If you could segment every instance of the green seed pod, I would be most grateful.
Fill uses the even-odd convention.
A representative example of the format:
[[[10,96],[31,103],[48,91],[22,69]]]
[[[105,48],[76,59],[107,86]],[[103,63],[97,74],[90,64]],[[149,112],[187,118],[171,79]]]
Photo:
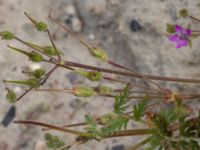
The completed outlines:
[[[88,87],[80,86],[75,87],[73,88],[73,92],[75,96],[84,97],[90,97],[94,95],[95,93],[95,92],[92,88]]]
[[[103,61],[107,61],[108,60],[108,56],[106,52],[99,48],[95,47],[91,48],[90,51],[91,55],[92,55],[97,58],[98,58]]]
[[[8,93],[7,94],[7,98],[10,103],[15,103],[17,99],[16,93],[13,91],[9,89],[7,89]]]
[[[43,61],[43,56],[38,53],[34,51],[33,51],[29,53],[29,59],[34,62],[39,62]]]
[[[100,86],[99,88],[98,86],[99,93],[102,94],[112,94],[113,93],[113,89],[111,87],[105,86]]]
[[[189,16],[188,11],[184,8],[185,9],[181,9],[179,12],[179,15],[184,18],[185,18]]]
[[[41,21],[40,21],[35,24],[38,31],[42,31],[46,32],[48,28],[47,24]]]
[[[167,24],[167,27],[166,31],[171,34],[171,33],[175,33],[176,31],[175,25],[169,24]]]
[[[45,70],[41,69],[37,69],[33,71],[32,74],[36,79],[40,79],[41,77],[45,75]]]
[[[12,32],[8,31],[2,31],[1,33],[0,31],[0,36],[1,36],[3,40],[13,40],[15,36]]]
[[[94,81],[100,81],[102,78],[102,73],[100,72],[94,71],[90,71],[92,72],[88,72],[87,77],[89,80]]]

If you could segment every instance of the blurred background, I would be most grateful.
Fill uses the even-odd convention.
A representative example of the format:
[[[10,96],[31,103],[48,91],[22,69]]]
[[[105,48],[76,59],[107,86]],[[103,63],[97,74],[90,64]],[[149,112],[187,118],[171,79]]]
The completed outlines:
[[[194,16],[199,17],[200,8],[197,1],[183,0],[97,0],[35,0],[31,1],[27,0],[0,0],[0,31],[9,30],[13,32],[22,39],[43,45],[49,45],[50,42],[46,34],[37,32],[29,20],[25,17],[24,12],[25,11],[38,20],[42,20],[48,23],[55,40],[57,47],[61,49],[65,54],[64,59],[91,65],[106,66],[91,56],[83,45],[55,24],[48,19],[49,12],[60,22],[70,27],[71,30],[81,35],[88,43],[99,46],[106,50],[112,60],[128,66],[142,73],[155,75],[194,78],[200,78],[200,72],[199,67],[200,59],[199,42],[193,41],[193,46],[191,49],[187,47],[180,49],[176,49],[176,46],[168,40],[166,32],[166,23],[188,24],[189,20],[180,20],[178,16],[178,11],[184,7]],[[43,132],[40,127],[14,124],[12,119],[24,119],[37,120],[58,125],[75,123],[84,121],[84,115],[101,115],[112,110],[113,102],[106,99],[100,98],[79,99],[68,94],[63,94],[35,92],[30,93],[14,105],[11,105],[6,99],[5,85],[1,81],[0,88],[0,119],[2,123],[0,126],[0,150],[46,150],[43,136]],[[21,73],[22,69],[39,67],[41,66],[49,70],[52,66],[45,64],[35,64],[27,61],[25,57],[8,49],[6,45],[10,44],[15,46],[24,47],[16,41],[0,41],[0,80],[7,79],[24,79],[24,75]],[[123,150],[137,142],[142,137],[136,137],[120,138],[104,140],[100,142],[92,141],[82,145],[73,147],[72,150],[82,149],[87,150]],[[96,85],[92,83],[81,77],[64,69],[58,69],[44,86],[55,88],[66,88],[78,84]],[[185,84],[158,82],[161,85],[175,89],[197,92],[199,86],[192,84]],[[75,137],[58,132],[51,132],[58,135],[68,143],[72,142]],[[13,88],[16,92],[20,93],[25,88],[17,86],[8,86]],[[192,27],[198,30],[199,24],[193,23]],[[8,118],[5,124],[6,113]],[[118,86],[110,83],[111,86]],[[131,79],[138,82],[140,80]],[[199,103],[195,105],[199,108]],[[101,82],[107,83],[105,80]]]

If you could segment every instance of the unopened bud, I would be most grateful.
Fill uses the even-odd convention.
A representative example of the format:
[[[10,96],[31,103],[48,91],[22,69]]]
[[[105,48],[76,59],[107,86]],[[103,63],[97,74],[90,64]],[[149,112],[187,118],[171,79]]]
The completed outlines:
[[[73,90],[74,95],[81,97],[90,97],[94,95],[95,93],[95,91],[91,88],[90,87],[78,86],[79,87],[74,87]]]
[[[171,34],[171,33],[175,33],[176,32],[176,28],[175,25],[169,24],[167,24],[167,28],[166,31]]]
[[[36,79],[40,79],[44,74],[45,76],[45,70],[41,69],[37,69],[33,71],[32,74]]]
[[[48,28],[47,24],[41,21],[36,23],[36,27],[38,31],[42,31],[46,32]]]
[[[189,15],[187,9],[183,8],[185,9],[182,9],[179,11],[179,15],[184,18],[188,17]]]
[[[103,50],[99,48],[95,47],[91,48],[90,51],[91,55],[92,55],[97,58],[98,58],[103,61],[107,61],[108,60],[108,56],[106,52]]]
[[[3,31],[1,32],[0,33],[1,38],[2,36],[2,40],[11,40],[15,38],[13,37],[15,37],[13,33],[9,31]]]
[[[90,71],[92,72],[88,72],[87,78],[92,81],[100,81],[102,78],[102,73],[100,72],[94,71]]]

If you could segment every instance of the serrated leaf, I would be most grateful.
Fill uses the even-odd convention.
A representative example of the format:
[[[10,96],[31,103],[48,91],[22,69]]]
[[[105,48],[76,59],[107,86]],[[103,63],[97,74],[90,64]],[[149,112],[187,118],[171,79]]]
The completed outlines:
[[[130,93],[129,90],[129,86],[126,86],[122,92],[118,95],[115,97],[114,112],[115,113],[119,114],[124,113],[128,106],[127,105],[128,100],[129,102],[129,97]]]
[[[143,117],[145,113],[147,104],[148,104],[148,97],[145,97],[141,100],[143,101],[141,101],[136,105],[133,107],[133,117],[136,121],[140,121],[141,119],[141,117]]]
[[[101,129],[102,135],[106,136],[111,135],[115,133],[116,133],[122,129],[126,129],[129,119],[122,116],[118,116],[116,119],[112,120],[109,121],[106,126]]]

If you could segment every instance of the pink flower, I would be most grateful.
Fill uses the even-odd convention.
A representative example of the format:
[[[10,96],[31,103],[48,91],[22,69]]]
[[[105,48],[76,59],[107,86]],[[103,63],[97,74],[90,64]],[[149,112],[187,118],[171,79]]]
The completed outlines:
[[[188,45],[190,41],[191,32],[193,32],[189,29],[186,29],[178,25],[175,26],[176,31],[175,34],[174,34],[169,37],[169,40],[173,42],[176,42],[177,44],[176,48],[180,48],[184,46],[188,46]]]

